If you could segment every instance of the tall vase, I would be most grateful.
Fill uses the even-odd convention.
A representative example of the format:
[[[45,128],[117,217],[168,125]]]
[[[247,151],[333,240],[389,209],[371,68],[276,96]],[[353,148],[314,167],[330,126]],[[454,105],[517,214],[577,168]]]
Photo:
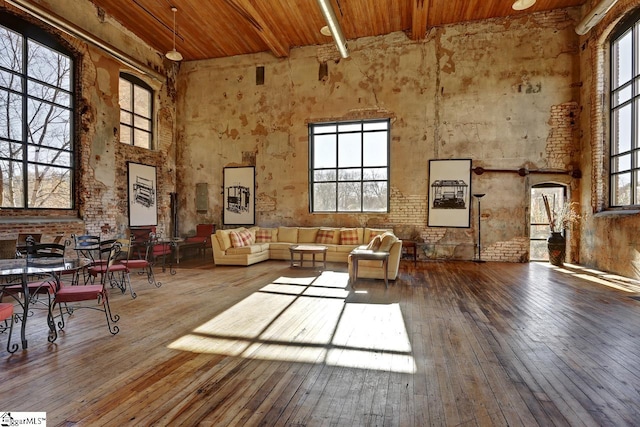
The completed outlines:
[[[561,232],[552,232],[548,239],[547,238],[548,246],[549,262],[553,265],[558,266],[562,266],[564,262],[566,251],[566,241],[564,237]]]

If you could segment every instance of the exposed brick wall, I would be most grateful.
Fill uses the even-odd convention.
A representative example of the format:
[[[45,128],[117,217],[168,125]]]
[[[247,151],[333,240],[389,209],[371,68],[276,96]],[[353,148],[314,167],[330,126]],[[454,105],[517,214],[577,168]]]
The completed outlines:
[[[572,165],[574,157],[577,152],[577,142],[576,133],[578,126],[578,117],[579,107],[577,102],[570,102],[557,105],[551,107],[550,127],[551,129],[547,140],[546,151],[549,168],[565,170],[568,166]]]
[[[517,238],[507,241],[496,242],[488,246],[483,246],[481,257],[484,260],[489,261],[512,262],[527,262],[529,259],[529,239],[525,237]]]

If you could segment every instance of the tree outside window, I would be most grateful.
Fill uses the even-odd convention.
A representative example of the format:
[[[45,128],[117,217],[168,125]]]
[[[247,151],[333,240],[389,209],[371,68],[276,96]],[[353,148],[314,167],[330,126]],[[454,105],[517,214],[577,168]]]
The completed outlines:
[[[119,82],[120,124],[120,142],[131,145],[148,149],[152,149],[152,113],[153,109],[152,100],[152,89],[141,80],[133,76],[125,74],[121,74]]]

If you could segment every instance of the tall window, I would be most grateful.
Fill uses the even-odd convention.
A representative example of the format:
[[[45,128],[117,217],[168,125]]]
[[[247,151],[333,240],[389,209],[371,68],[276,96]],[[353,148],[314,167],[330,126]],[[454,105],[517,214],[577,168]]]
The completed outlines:
[[[310,158],[310,212],[388,212],[390,124],[389,119],[378,120],[321,123],[309,124]]]
[[[133,76],[121,73],[119,81],[120,127],[120,142],[127,144],[149,149],[153,148],[152,131],[153,133],[152,122],[153,105],[152,102],[152,89],[145,83],[141,80]]]
[[[73,124],[74,100],[72,71],[73,61],[68,53],[49,35],[37,28],[24,23],[15,18],[0,17],[0,176],[1,208],[45,208],[68,209],[73,207],[73,181],[74,173],[73,144]]]
[[[610,206],[624,206],[640,204],[640,28],[640,13],[635,13],[613,34],[611,45],[611,93],[610,103],[611,107],[610,150]]]

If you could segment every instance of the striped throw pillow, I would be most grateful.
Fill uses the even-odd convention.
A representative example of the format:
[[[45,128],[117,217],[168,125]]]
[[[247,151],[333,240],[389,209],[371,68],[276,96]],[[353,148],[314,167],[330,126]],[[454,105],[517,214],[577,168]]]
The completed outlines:
[[[355,229],[343,229],[340,233],[341,245],[355,245],[359,244],[359,240],[357,230]]]
[[[235,231],[231,231],[230,230],[229,235],[231,242],[231,246],[235,248],[237,248],[245,246],[244,242],[239,233]]]
[[[317,234],[316,237],[315,242],[317,243],[326,244],[330,244],[333,242],[334,234],[334,230],[328,230],[320,229]]]
[[[254,236],[249,230],[245,229],[238,232],[239,237],[242,239],[243,245],[241,246],[249,246],[253,244],[254,242]]]

